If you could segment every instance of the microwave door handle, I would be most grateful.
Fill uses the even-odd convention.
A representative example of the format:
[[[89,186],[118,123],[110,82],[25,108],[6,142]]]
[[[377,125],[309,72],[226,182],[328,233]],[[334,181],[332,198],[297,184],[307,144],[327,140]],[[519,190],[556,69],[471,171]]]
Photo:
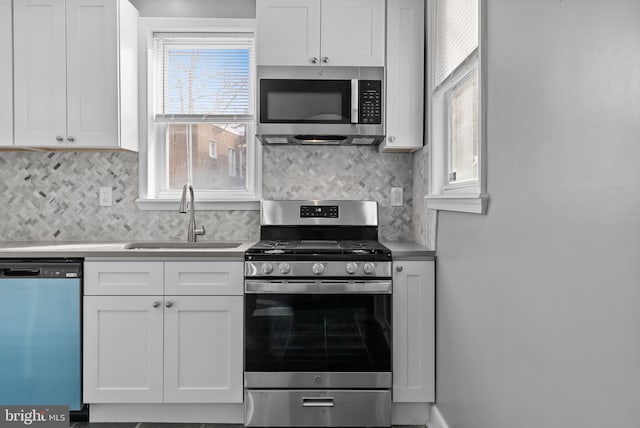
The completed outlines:
[[[351,123],[356,124],[358,123],[359,107],[359,94],[358,89],[359,83],[358,79],[351,79]]]

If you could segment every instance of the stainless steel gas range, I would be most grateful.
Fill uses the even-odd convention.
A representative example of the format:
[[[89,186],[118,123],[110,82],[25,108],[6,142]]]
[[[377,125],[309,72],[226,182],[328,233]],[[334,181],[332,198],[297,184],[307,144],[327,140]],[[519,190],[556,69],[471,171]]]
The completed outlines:
[[[308,426],[391,426],[391,290],[391,251],[378,242],[378,222],[377,203],[372,201],[263,201],[261,207],[261,241],[245,252],[245,422],[247,426]]]

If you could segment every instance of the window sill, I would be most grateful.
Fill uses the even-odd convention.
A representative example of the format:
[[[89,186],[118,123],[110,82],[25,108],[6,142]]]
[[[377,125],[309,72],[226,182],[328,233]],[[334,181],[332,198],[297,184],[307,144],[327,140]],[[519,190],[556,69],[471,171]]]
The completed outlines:
[[[452,211],[479,214],[486,214],[489,198],[489,194],[483,193],[482,194],[464,195],[429,195],[424,198],[428,209]]]
[[[196,201],[196,209],[199,211],[218,211],[249,210],[256,211],[260,209],[260,201]],[[170,211],[174,210],[177,211],[180,203],[178,200],[170,199],[137,199],[136,202],[140,211]]]

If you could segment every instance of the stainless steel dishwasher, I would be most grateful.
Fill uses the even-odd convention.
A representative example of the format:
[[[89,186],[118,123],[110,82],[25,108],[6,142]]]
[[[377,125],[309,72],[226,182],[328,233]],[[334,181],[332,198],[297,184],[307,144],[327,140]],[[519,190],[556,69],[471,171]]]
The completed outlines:
[[[0,405],[64,405],[76,412],[82,408],[81,385],[81,313],[82,261],[77,259],[46,259],[16,260],[0,259],[0,380]]]

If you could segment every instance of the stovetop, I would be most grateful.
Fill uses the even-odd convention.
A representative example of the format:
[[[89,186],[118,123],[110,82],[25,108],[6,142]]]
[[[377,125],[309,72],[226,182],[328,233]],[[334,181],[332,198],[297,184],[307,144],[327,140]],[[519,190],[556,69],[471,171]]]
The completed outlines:
[[[262,240],[247,250],[247,254],[276,255],[290,255],[294,254],[309,255],[313,254],[334,255],[386,255],[390,254],[390,250],[386,247],[377,241],[369,240]]]

